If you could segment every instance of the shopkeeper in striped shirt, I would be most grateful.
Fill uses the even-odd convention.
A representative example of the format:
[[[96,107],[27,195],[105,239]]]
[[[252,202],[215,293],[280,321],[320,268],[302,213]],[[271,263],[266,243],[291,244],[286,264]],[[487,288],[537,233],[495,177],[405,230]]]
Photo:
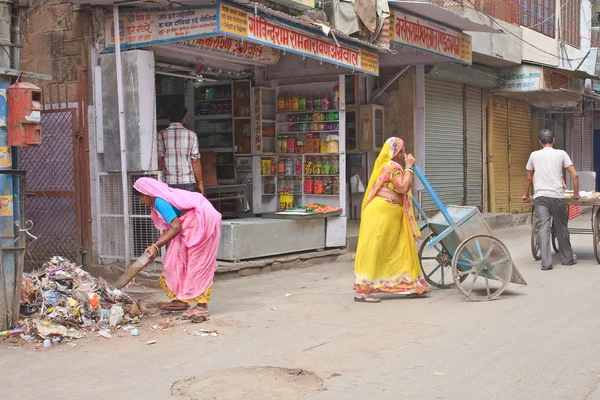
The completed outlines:
[[[170,187],[204,194],[200,156],[198,141],[196,133],[188,129],[183,126],[183,121],[187,113],[187,109],[182,106],[174,105],[169,108],[168,113],[170,123],[169,127],[158,133],[158,164],[159,170],[163,172],[163,179]]]

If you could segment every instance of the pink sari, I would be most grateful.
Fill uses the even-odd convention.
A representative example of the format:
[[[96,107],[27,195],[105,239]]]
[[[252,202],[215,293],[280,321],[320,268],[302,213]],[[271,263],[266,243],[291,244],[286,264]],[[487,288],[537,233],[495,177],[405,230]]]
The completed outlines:
[[[185,213],[179,218],[181,225],[181,233],[169,242],[163,264],[165,281],[169,288],[178,299],[184,301],[197,298],[212,286],[217,264],[216,258],[220,239],[221,223],[221,216],[207,199],[201,194],[171,188],[166,184],[150,178],[140,178],[134,183],[134,188],[146,195],[157,198],[161,198]],[[163,231],[169,229],[169,224],[153,207],[151,217],[157,229]]]

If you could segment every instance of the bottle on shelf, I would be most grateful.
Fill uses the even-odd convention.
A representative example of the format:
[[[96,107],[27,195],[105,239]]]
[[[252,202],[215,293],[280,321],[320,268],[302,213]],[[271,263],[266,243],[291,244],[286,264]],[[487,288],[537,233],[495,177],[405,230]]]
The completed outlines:
[[[291,100],[291,111],[294,112],[298,112],[299,110],[299,98],[297,94],[293,94]]]
[[[277,174],[279,175],[283,175],[285,172],[285,163],[283,158],[280,158],[277,165]]]
[[[295,166],[294,159],[290,157],[288,157],[285,162],[285,175],[294,175],[294,170]]]
[[[339,87],[337,84],[333,89],[333,94],[332,109],[337,110],[339,110]]]

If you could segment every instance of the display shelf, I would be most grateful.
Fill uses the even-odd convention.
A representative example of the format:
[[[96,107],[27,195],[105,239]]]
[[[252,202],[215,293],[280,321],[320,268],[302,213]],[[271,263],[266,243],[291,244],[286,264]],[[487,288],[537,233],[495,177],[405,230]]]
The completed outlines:
[[[310,130],[312,131],[292,131],[282,132],[278,132],[278,135],[293,134],[300,134],[319,133],[332,133],[339,132],[339,130],[334,130],[320,131],[316,131]]]
[[[251,119],[251,116],[243,116],[239,117],[234,117],[234,120],[247,120]]]
[[[335,119],[337,120],[316,120],[296,121],[276,121],[276,123],[283,124],[292,124],[311,123],[333,123],[338,122],[339,124],[339,119]]]
[[[329,110],[318,110],[308,111],[288,112],[279,112],[276,114],[281,115],[291,115],[306,114],[323,113],[334,112],[338,112],[341,110],[337,109],[333,109]]]
[[[264,123],[277,123],[277,121],[270,119],[262,119],[260,120]]]
[[[196,120],[219,120],[230,119],[232,118],[232,114],[224,114],[220,115],[197,115],[193,118]]]
[[[233,147],[209,147],[205,148],[200,148],[199,151],[202,152],[209,152],[224,153],[233,152]]]
[[[231,102],[232,100],[232,98],[230,97],[228,98],[219,99],[207,100],[196,100],[196,103],[203,103],[220,102]]]

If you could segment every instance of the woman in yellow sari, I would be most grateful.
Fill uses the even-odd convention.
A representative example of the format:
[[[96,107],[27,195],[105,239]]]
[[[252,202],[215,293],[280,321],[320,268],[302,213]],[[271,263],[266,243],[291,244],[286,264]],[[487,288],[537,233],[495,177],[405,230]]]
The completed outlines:
[[[379,303],[380,299],[374,296],[374,293],[388,293],[423,294],[429,290],[421,270],[415,241],[420,237],[420,231],[413,214],[411,193],[415,160],[411,154],[405,155],[404,143],[401,139],[393,137],[386,141],[376,161],[363,202],[358,244],[354,266],[355,276],[354,289],[356,293],[354,299],[358,302]],[[404,160],[406,168],[399,165]]]

